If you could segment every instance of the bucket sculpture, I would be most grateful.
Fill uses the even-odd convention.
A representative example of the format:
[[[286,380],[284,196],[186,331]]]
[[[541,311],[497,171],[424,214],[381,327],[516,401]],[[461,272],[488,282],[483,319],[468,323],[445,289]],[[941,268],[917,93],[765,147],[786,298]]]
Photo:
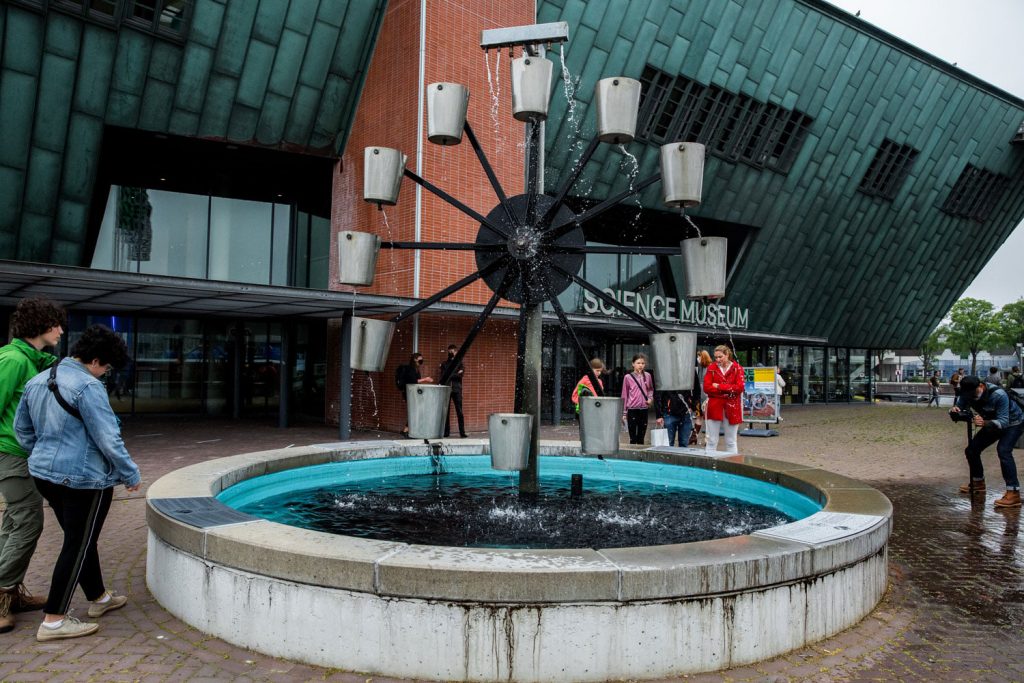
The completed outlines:
[[[425,439],[431,439],[440,438],[443,434],[444,422],[447,416],[451,387],[446,385],[418,384],[406,386],[409,433],[410,438]]]
[[[641,85],[639,81],[623,77],[602,79],[598,81],[595,91],[595,100],[597,111],[597,134],[600,141],[614,144],[627,144],[634,139],[641,93]]]
[[[652,362],[657,374],[659,390],[689,390],[694,388],[697,333],[669,332],[650,335]]]
[[[521,471],[527,467],[533,426],[533,416],[528,414],[506,413],[496,413],[489,416],[488,425],[491,459],[491,467],[498,470]]]
[[[401,182],[407,159],[406,155],[395,149],[380,147],[367,147],[364,153],[364,200],[381,205],[395,205],[398,199]]]
[[[604,396],[586,396],[580,398],[580,428],[582,453],[592,455],[611,455],[618,452],[623,410],[623,399]]]
[[[362,370],[372,372],[379,372],[383,370],[387,360],[387,356],[395,326],[392,322],[376,319],[355,317],[353,321],[352,330],[352,342],[350,356],[351,367],[356,370]]]
[[[701,203],[702,184],[705,153],[704,145],[697,143],[674,143],[661,146],[660,155],[663,189],[663,200],[666,206],[686,208],[695,207]]]
[[[371,233],[348,231],[340,231],[338,237],[339,283],[356,286],[366,286],[372,284],[381,242],[380,237]]]
[[[513,117],[519,121],[542,120],[548,118],[549,94],[551,90],[553,65],[551,61],[537,56],[527,56],[513,59],[511,64],[512,106]]]
[[[687,239],[681,242],[683,260],[685,289],[687,298],[701,298],[716,299],[725,297],[727,268],[727,238],[710,236]]]
[[[432,143],[444,146],[456,145],[461,142],[466,118],[470,91],[463,85],[452,83],[432,83],[427,88],[428,130],[428,140]]]

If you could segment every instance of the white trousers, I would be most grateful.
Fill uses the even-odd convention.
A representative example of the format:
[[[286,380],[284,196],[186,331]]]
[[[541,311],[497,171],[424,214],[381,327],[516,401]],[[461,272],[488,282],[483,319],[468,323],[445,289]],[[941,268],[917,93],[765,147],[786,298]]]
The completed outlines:
[[[713,452],[717,451],[720,430],[724,432],[725,442],[725,452],[728,454],[737,454],[737,435],[740,424],[731,424],[727,421],[722,421],[707,419],[705,423],[706,437],[706,452]]]

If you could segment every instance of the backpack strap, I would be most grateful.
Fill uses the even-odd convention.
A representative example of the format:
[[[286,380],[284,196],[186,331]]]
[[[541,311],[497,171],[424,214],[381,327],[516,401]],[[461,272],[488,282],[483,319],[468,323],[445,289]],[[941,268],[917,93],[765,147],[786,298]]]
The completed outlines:
[[[59,405],[68,413],[80,421],[83,421],[81,413],[77,408],[73,406],[64,399],[59,390],[56,379],[57,368],[59,363],[55,363],[51,366],[47,382],[47,387],[53,394]]]

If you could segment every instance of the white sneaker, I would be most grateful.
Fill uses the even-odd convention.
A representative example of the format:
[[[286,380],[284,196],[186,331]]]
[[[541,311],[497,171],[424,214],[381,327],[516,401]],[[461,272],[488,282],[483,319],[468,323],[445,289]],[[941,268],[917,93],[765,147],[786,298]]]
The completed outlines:
[[[93,623],[82,622],[75,618],[69,616],[65,616],[63,622],[59,628],[49,628],[44,624],[40,624],[36,637],[37,641],[42,642],[53,640],[77,638],[90,635],[96,632],[99,628],[99,624]]]
[[[93,602],[90,605],[87,613],[90,618],[96,618],[100,617],[107,612],[121,608],[128,602],[128,597],[121,595],[114,595],[110,590],[106,592],[110,599],[103,603]]]

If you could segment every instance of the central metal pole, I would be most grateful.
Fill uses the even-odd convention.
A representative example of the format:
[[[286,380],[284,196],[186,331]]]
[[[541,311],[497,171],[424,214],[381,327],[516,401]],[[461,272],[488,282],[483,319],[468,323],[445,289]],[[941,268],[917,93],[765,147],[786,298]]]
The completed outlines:
[[[519,494],[534,495],[539,493],[539,445],[541,409],[542,331],[543,303],[526,304],[526,329],[525,350],[522,367],[523,411],[533,416],[531,438],[527,469],[519,471]],[[526,123],[527,144],[525,164],[526,178],[526,192],[534,198],[528,203],[535,207],[535,198],[544,192],[544,138],[545,126],[542,120]],[[530,52],[543,59],[546,48],[541,44],[531,48]],[[536,222],[536,215],[526,217],[528,221]]]

